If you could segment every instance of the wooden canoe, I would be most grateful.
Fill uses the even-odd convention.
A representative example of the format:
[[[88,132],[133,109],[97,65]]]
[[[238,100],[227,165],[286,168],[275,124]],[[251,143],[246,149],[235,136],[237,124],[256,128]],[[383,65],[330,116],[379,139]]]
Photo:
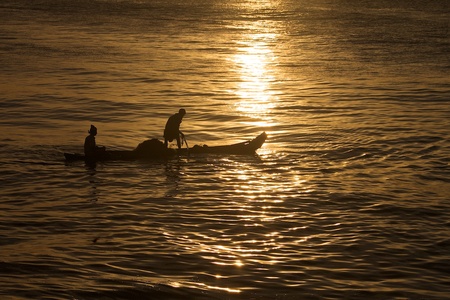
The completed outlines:
[[[205,145],[201,146],[197,145],[189,149],[185,148],[179,150],[171,148],[165,148],[163,143],[156,139],[148,140],[138,145],[137,149],[131,150],[107,150],[99,153],[93,158],[86,158],[83,154],[73,153],[64,153],[66,161],[75,161],[79,160],[94,161],[121,160],[131,160],[148,159],[169,158],[178,155],[203,154],[211,153],[214,154],[250,155],[254,154],[264,143],[267,138],[267,134],[263,132],[255,138],[251,140],[230,145],[214,146],[209,146]]]

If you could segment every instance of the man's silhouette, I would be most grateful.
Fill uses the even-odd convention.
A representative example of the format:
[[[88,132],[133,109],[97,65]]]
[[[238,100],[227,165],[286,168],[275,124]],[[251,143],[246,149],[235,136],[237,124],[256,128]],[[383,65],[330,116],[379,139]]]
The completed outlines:
[[[181,143],[180,134],[183,139],[185,135],[181,132],[179,128],[183,118],[186,113],[185,109],[180,109],[179,112],[171,116],[168,120],[165,127],[164,134],[164,143],[167,149],[168,145],[168,142],[172,142],[175,138],[176,139],[178,147],[178,149],[181,149],[182,144]]]

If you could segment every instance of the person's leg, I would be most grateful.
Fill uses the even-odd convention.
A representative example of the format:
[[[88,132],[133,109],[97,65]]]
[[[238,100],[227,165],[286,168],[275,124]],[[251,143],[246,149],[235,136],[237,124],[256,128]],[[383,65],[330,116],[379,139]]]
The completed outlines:
[[[164,144],[167,149],[168,147],[168,141],[165,137]]]
[[[181,144],[180,135],[179,137],[178,135],[177,140],[178,149],[181,149]]]

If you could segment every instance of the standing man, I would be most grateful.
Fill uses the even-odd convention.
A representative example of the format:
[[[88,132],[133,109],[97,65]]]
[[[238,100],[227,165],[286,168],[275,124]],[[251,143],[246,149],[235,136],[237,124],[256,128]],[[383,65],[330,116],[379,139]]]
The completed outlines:
[[[177,141],[178,149],[181,149],[182,144],[181,143],[180,134],[183,139],[185,135],[181,132],[179,128],[181,123],[182,123],[182,119],[186,113],[186,109],[180,109],[179,112],[171,116],[168,120],[165,127],[164,134],[164,142],[166,149],[168,146],[168,142],[172,142],[175,138]]]

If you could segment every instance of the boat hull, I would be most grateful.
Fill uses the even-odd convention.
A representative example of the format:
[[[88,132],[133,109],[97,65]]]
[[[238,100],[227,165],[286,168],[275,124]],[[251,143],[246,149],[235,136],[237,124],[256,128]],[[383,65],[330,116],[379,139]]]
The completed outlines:
[[[204,154],[221,154],[244,155],[252,155],[262,146],[267,138],[267,134],[264,132],[252,140],[230,145],[216,146],[202,146],[196,145],[189,149],[182,149],[178,150],[170,148],[169,149],[165,148],[161,141],[155,140],[155,139],[143,142],[135,150],[123,150],[119,151],[113,150],[109,150],[99,153],[94,157],[88,158],[81,154],[73,153],[64,153],[66,161],[79,161],[77,160],[94,161],[123,160],[155,159],[168,158],[179,155]]]

